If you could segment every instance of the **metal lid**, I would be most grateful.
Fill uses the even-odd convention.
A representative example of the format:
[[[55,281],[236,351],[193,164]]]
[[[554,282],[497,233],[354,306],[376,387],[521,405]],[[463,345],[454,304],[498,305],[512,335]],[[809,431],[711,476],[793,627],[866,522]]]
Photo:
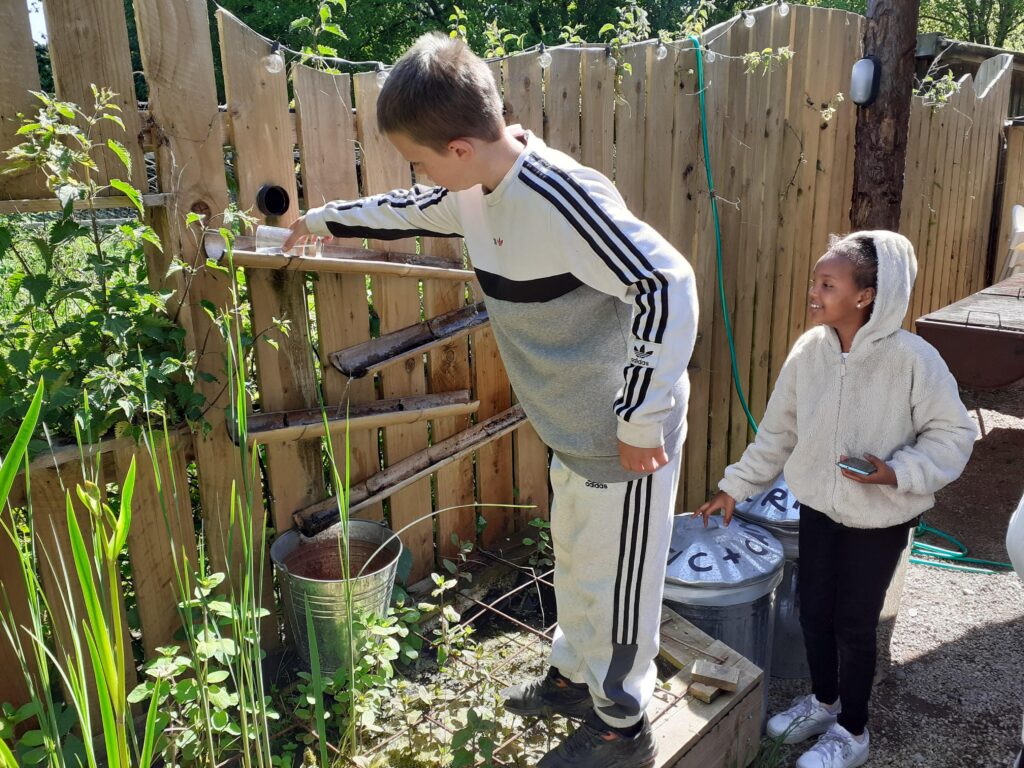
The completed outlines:
[[[685,515],[675,517],[666,575],[667,584],[715,589],[740,588],[768,579],[779,573],[784,563],[783,547],[778,540],[762,527],[736,518],[729,527],[724,527],[722,517],[712,517],[705,528],[700,517]]]
[[[784,479],[781,475],[769,490],[750,499],[736,504],[736,513],[745,519],[764,525],[798,528],[800,516],[800,503],[790,491]]]

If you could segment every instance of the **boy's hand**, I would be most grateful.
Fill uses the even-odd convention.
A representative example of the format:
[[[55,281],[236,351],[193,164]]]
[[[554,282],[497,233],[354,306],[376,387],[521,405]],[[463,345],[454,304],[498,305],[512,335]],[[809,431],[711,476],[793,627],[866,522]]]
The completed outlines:
[[[642,448],[630,445],[618,440],[618,450],[621,464],[628,471],[650,473],[669,463],[669,459],[663,446],[652,448]]]
[[[897,479],[894,469],[881,459],[871,454],[865,454],[864,458],[868,461],[875,467],[876,471],[869,475],[861,475],[846,469],[841,469],[842,475],[848,479],[861,484],[872,484],[897,486]],[[845,460],[849,456],[841,455],[840,460]]]
[[[305,216],[299,218],[289,226],[291,233],[281,247],[282,252],[286,253],[301,240],[312,235],[308,228],[305,221]]]
[[[730,523],[734,512],[736,501],[730,495],[723,491],[719,491],[712,499],[701,506],[693,514],[693,516],[702,516],[704,521],[704,526],[707,527],[710,515],[717,511],[723,511],[724,525],[727,527]]]

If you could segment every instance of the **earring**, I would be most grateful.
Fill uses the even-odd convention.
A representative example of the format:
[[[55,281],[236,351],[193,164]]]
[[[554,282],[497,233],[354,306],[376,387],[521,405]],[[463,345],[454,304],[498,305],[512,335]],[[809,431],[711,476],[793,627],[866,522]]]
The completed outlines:
[[[859,301],[856,305],[857,308],[861,308],[862,305]]]

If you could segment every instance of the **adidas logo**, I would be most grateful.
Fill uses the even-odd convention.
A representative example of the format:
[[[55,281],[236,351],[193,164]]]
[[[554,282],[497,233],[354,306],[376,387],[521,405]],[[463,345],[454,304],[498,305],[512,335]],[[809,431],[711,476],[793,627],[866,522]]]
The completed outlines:
[[[593,481],[588,481],[584,484],[587,487],[606,490],[608,488],[607,484],[597,482]]]
[[[655,349],[648,349],[644,344],[634,345],[630,363],[635,366],[648,368],[653,367],[654,361],[649,360],[655,353]]]

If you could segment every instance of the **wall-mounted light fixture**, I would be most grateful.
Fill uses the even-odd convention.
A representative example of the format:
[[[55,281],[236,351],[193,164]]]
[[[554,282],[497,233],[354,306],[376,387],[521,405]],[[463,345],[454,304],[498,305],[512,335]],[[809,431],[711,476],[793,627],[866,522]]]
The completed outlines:
[[[851,74],[850,97],[853,102],[859,106],[868,106],[874,102],[878,96],[881,76],[881,63],[875,56],[867,56],[854,63]]]

